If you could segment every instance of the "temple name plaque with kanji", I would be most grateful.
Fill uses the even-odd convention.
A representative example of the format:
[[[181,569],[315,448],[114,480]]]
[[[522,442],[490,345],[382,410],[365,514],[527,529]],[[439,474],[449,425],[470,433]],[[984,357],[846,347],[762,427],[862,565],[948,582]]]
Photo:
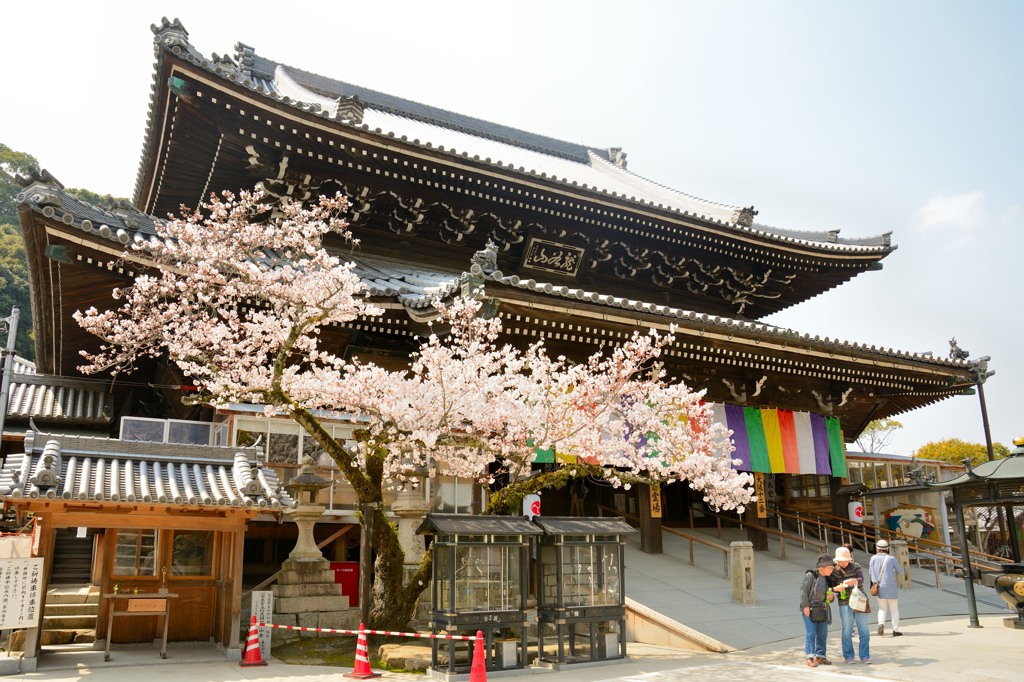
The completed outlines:
[[[558,243],[541,239],[530,237],[523,256],[522,267],[570,276],[576,275],[583,260],[584,252],[583,248]]]

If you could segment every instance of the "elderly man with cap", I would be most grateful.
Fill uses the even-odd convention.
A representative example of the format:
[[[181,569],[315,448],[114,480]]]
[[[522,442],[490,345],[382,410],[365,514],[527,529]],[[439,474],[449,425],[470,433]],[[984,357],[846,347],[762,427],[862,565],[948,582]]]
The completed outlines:
[[[864,573],[862,567],[853,561],[850,547],[841,546],[836,549],[834,560],[836,567],[832,577],[833,589],[838,595],[838,607],[841,623],[841,647],[846,664],[856,663],[852,639],[854,623],[857,627],[859,643],[858,656],[863,664],[871,664],[870,647],[869,616],[867,612],[855,611],[850,606],[849,599],[854,586],[864,592]]]
[[[831,576],[834,569],[834,564],[831,556],[827,554],[820,554],[817,560],[815,569],[806,571],[800,587],[800,607],[805,627],[805,648],[806,664],[810,667],[832,664],[826,657],[826,645],[829,622],[831,618],[830,602],[832,593],[830,589],[832,585]]]
[[[898,589],[896,575],[904,575],[904,568],[894,557],[889,554],[889,543],[882,538],[876,545],[877,554],[870,559],[869,569],[872,582],[878,585],[878,622],[877,635],[883,635],[887,613],[891,614],[893,633],[894,638],[903,634],[899,630]]]

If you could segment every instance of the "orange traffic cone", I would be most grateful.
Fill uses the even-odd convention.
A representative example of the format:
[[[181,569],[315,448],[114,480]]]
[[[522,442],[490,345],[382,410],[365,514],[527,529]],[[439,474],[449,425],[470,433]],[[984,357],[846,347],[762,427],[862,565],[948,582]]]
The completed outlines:
[[[486,682],[485,644],[482,631],[478,630],[476,634],[476,639],[474,643],[474,650],[470,673],[469,682]]]
[[[267,662],[262,659],[256,615],[252,616],[250,629],[248,634],[243,658],[239,665],[244,667],[253,666],[266,666]]]
[[[367,640],[364,631],[364,624],[360,623],[355,655],[354,669],[352,673],[343,675],[347,678],[364,679],[380,677],[381,673],[374,673],[371,668],[369,661]]]

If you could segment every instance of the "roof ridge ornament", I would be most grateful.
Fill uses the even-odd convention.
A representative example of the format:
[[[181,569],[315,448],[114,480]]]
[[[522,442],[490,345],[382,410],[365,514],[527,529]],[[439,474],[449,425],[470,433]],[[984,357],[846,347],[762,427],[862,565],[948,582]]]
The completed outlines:
[[[744,227],[752,227],[754,218],[759,213],[752,205],[735,211],[732,216],[732,220],[737,224]]]
[[[166,17],[162,17],[160,25],[155,24],[151,25],[151,30],[155,37],[155,42],[163,45],[168,48],[181,47],[186,48],[189,46],[188,37],[188,32],[178,18],[170,22]]]
[[[365,103],[356,95],[342,95],[336,99],[336,111],[335,115],[337,119],[345,121],[353,125],[362,125],[365,108]]]
[[[613,163],[616,168],[627,169],[627,154],[623,152],[621,147],[610,147],[606,151],[609,160]]]

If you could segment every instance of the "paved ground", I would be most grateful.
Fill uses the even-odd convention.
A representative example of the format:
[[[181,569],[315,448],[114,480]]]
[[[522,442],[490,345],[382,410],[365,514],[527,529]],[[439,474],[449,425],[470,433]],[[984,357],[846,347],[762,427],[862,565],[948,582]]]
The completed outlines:
[[[813,566],[819,552],[818,548],[786,542],[786,561],[782,560],[778,541],[771,539],[768,552],[755,552],[754,580],[757,603],[753,607],[733,603],[731,582],[725,575],[721,551],[694,543],[694,566],[689,565],[689,542],[680,536],[663,533],[663,554],[653,555],[640,552],[636,536],[627,543],[625,582],[627,595],[633,600],[734,649],[744,649],[803,636],[803,624],[797,613],[799,585],[804,572]],[[968,608],[963,581],[944,575],[939,576],[940,589],[935,589],[936,579],[933,571],[911,566],[912,587],[901,591],[899,599],[901,615],[904,619],[958,615],[967,615]],[[1006,606],[993,589],[975,584],[978,614],[1006,614]],[[697,533],[716,543],[728,546],[730,541],[747,539],[744,532],[737,529],[725,529],[720,540],[712,530]],[[859,550],[853,558],[865,567],[870,557]]]
[[[838,664],[810,669],[803,664],[802,637],[726,654],[697,653],[631,644],[629,661],[603,664],[599,667],[530,672],[553,682],[674,682],[679,681],[752,682],[784,682],[798,675],[810,680],[897,680],[909,682],[990,682],[1022,679],[1018,658],[1024,642],[1024,631],[1005,628],[1001,616],[982,616],[982,628],[972,629],[965,617],[910,619],[905,625],[903,638],[872,637],[874,663],[870,666]],[[52,654],[42,657],[38,672],[12,676],[8,679],[54,682],[119,682],[141,680],[148,682],[227,682],[246,680],[269,682],[336,682],[352,670],[316,666],[288,665],[271,658],[268,666],[243,668],[204,645],[170,646],[168,659],[161,661],[154,647],[122,647],[112,652],[112,662],[103,664],[101,652],[95,652],[94,662],[77,655],[80,667],[66,667]],[[423,681],[424,675],[384,673],[382,680]],[[838,631],[832,630],[829,645],[831,653],[838,650]],[[490,679],[502,679],[501,674],[489,674]]]
[[[812,564],[817,550],[787,546],[788,561],[781,561],[777,544],[754,558],[757,605],[746,607],[731,603],[731,584],[724,576],[721,553],[701,554],[702,548],[695,549],[696,566],[689,566],[687,541],[665,534],[665,555],[645,555],[632,544],[627,550],[627,595],[737,650],[727,654],[703,653],[629,644],[629,660],[551,672],[540,669],[528,671],[555,682],[672,682],[679,681],[752,682],[781,682],[799,674],[813,680],[899,680],[909,682],[981,682],[1023,679],[1018,658],[1024,646],[1024,629],[1007,629],[1002,621],[1011,615],[990,589],[976,585],[981,628],[970,628],[962,582],[941,575],[941,589],[934,588],[934,573],[914,569],[912,588],[900,592],[903,638],[871,636],[873,665],[850,665],[840,662],[838,626],[830,632],[829,655],[836,664],[810,669],[803,662],[803,626],[796,610],[798,586],[804,567]],[[272,658],[267,667],[242,667],[205,644],[171,645],[166,660],[160,660],[157,648],[150,646],[116,646],[109,663],[103,663],[103,651],[46,652],[39,659],[37,672],[14,675],[9,678],[44,682],[230,682],[236,680],[258,680],[266,682],[335,682],[351,671],[328,667],[284,664]],[[383,680],[425,680],[423,675],[384,673]],[[506,675],[491,673],[488,678],[500,679]]]

